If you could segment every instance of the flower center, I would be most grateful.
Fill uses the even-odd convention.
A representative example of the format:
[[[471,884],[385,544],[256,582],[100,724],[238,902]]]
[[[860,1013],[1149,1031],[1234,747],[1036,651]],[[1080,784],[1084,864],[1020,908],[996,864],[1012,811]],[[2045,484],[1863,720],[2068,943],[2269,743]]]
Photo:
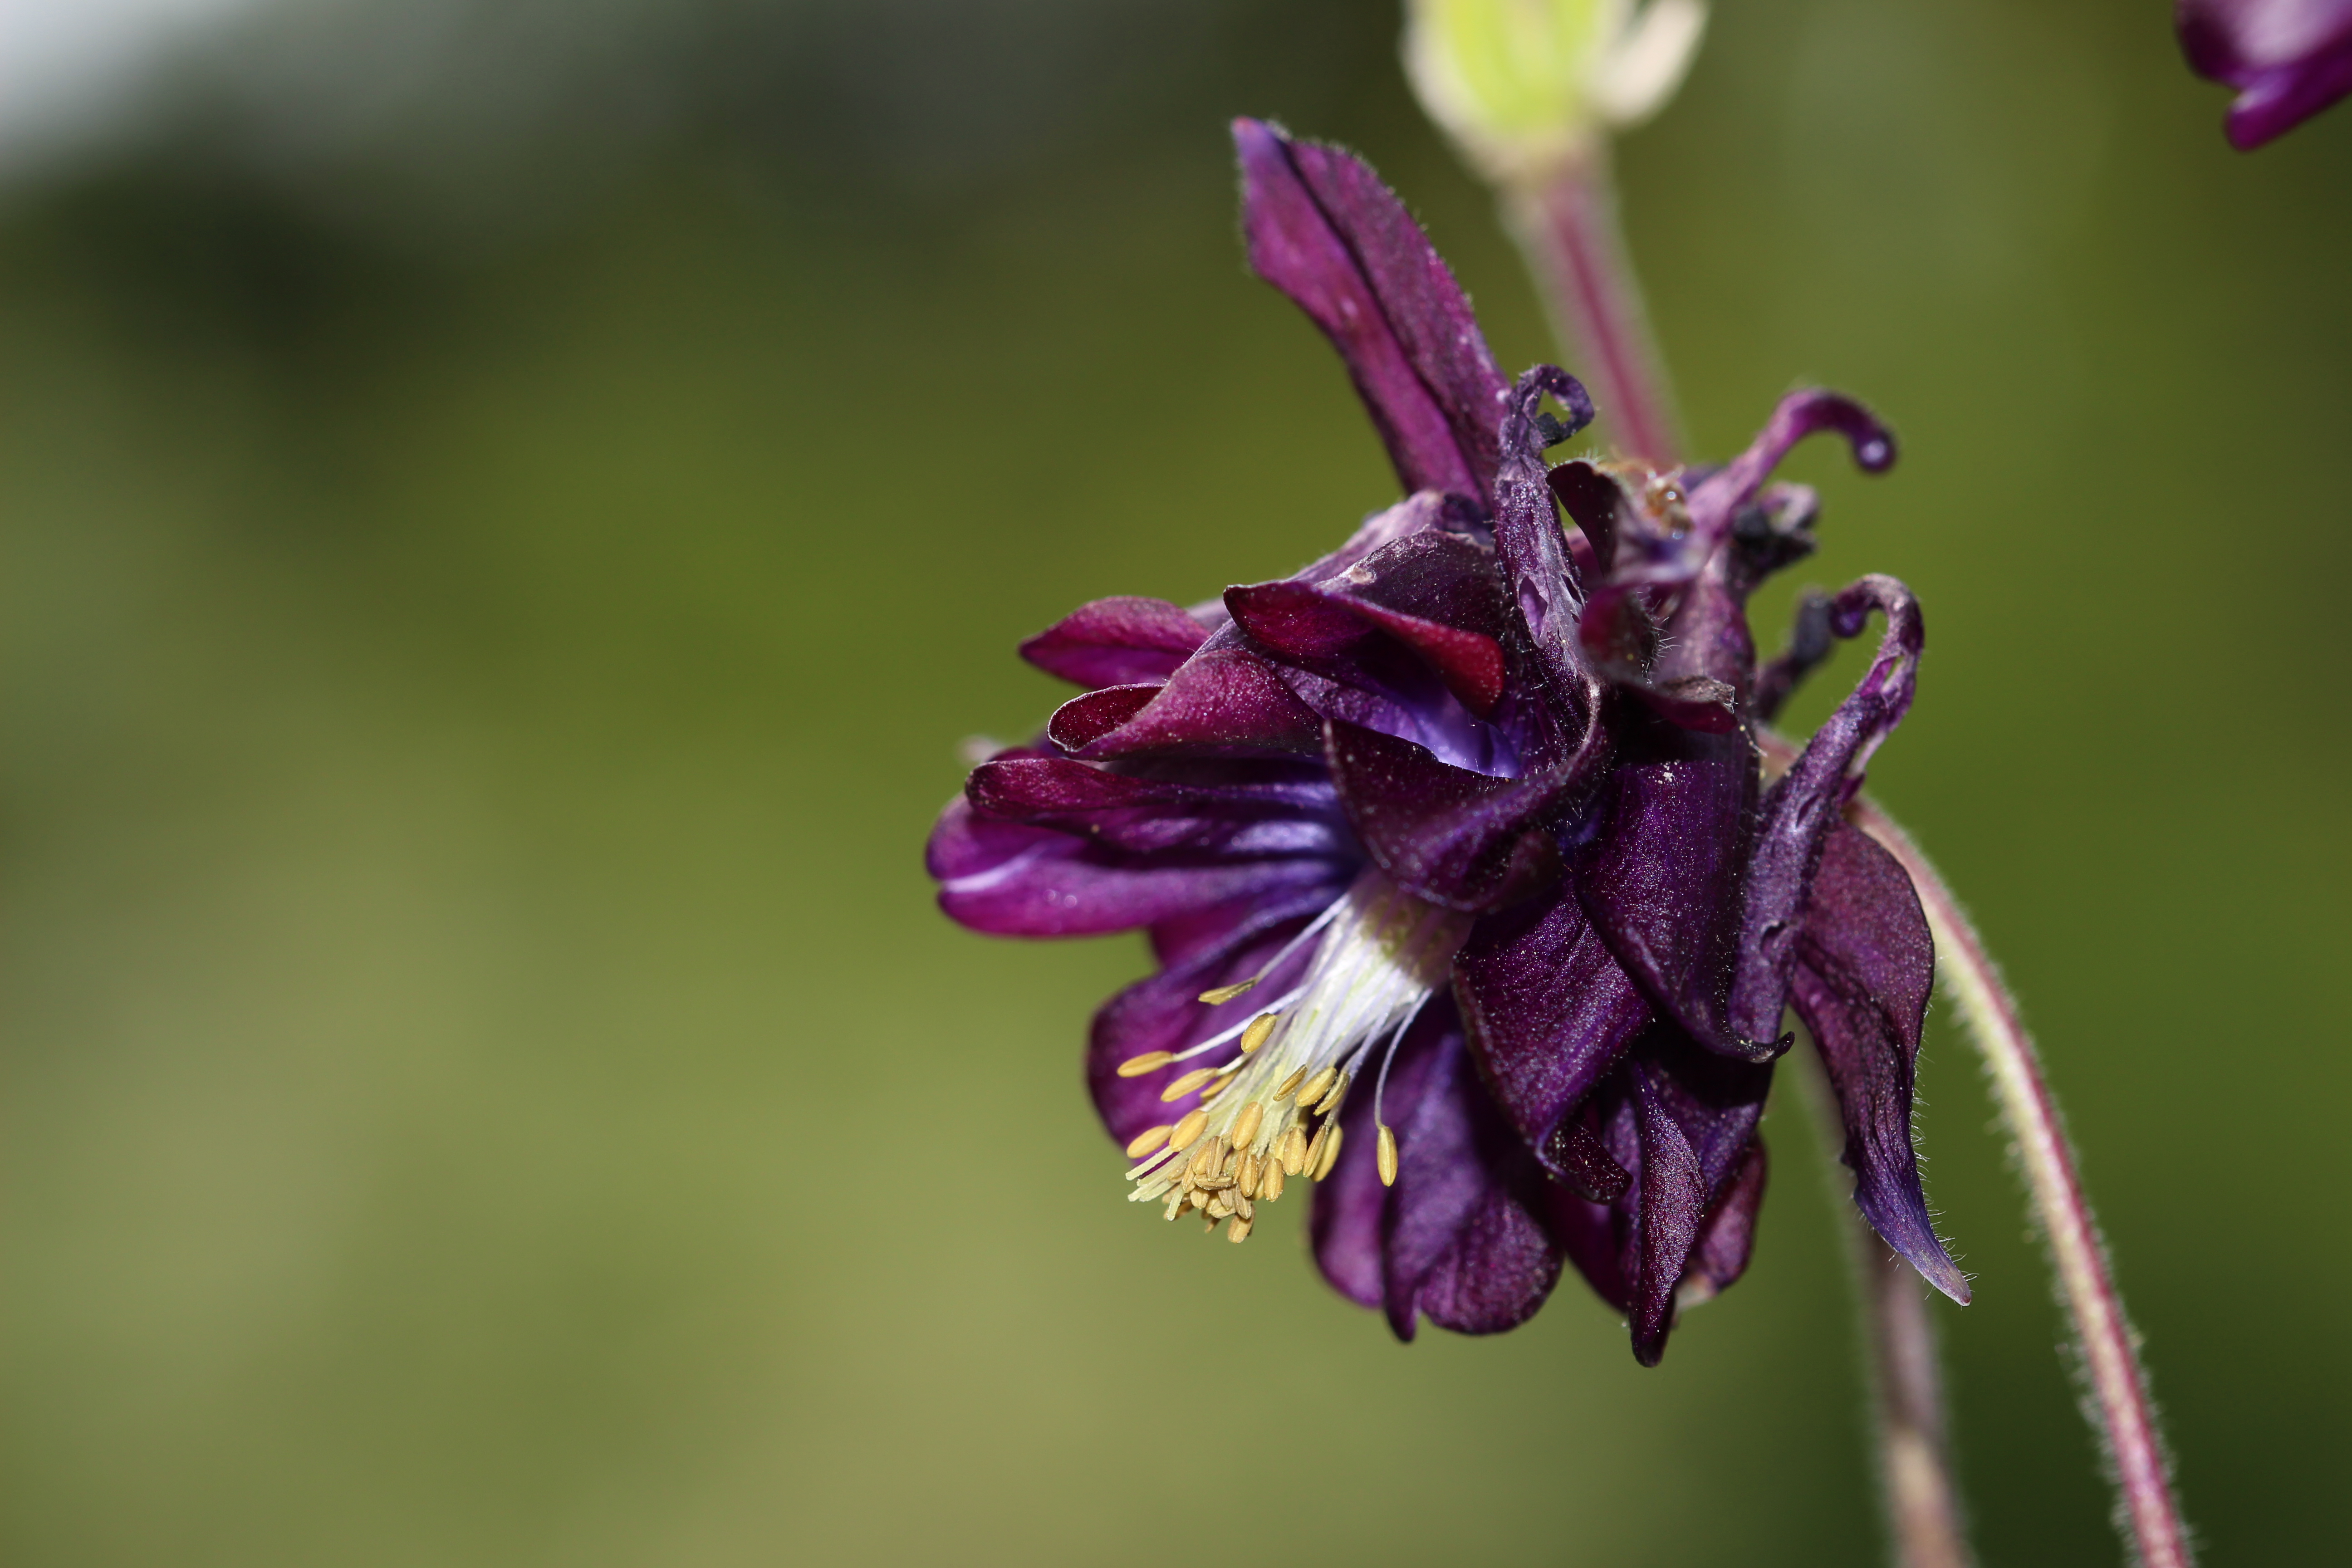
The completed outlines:
[[[1171,1080],[1161,1098],[1171,1105],[1193,1101],[1179,1121],[1146,1131],[1129,1144],[1131,1201],[1163,1201],[1168,1220],[1195,1208],[1207,1215],[1210,1229],[1230,1217],[1229,1238],[1243,1241],[1254,1222],[1255,1203],[1276,1200],[1290,1177],[1325,1178],[1337,1163],[1342,1133],[1338,1115],[1354,1083],[1368,1070],[1374,1071],[1380,1170],[1383,1182],[1394,1182],[1395,1137],[1378,1113],[1389,1060],[1425,1001],[1444,984],[1473,917],[1437,908],[1404,893],[1376,869],[1368,869],[1252,980],[1203,994],[1201,1000],[1222,1006],[1249,991],[1321,934],[1301,982],[1235,1026],[1180,1053],[1153,1052],[1121,1064],[1120,1075],[1134,1077],[1192,1057],[1226,1056]]]

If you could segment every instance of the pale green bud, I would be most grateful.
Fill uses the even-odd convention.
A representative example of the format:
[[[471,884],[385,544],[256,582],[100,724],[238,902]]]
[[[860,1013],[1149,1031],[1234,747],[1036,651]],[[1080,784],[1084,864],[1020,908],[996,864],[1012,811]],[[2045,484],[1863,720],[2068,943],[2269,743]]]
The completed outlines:
[[[1410,0],[1403,50],[1407,71],[1424,108],[1488,178],[1511,184],[1540,180],[1582,153],[1599,134],[1639,122],[1659,109],[1678,87],[1703,33],[1706,14],[1704,0],[1652,0],[1637,13],[1634,0]]]

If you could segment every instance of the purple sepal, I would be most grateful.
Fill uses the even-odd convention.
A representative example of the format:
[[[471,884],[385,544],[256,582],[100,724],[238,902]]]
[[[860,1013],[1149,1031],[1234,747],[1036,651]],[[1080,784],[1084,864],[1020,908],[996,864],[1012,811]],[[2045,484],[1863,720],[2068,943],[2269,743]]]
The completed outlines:
[[[1708,1299],[1735,1283],[1745,1271],[1752,1255],[1756,1226],[1767,1183],[1769,1157],[1760,1134],[1748,1142],[1731,1177],[1702,1221],[1700,1234],[1678,1293],[1678,1305],[1687,1306]]]
[[[1089,689],[1165,681],[1208,637],[1208,630],[1175,605],[1149,597],[1119,596],[1092,601],[1019,646],[1020,655],[1040,669]]]
[[[1148,925],[1241,897],[1279,900],[1307,887],[1328,885],[1332,873],[1327,860],[1311,857],[1164,865],[1124,854],[1062,831],[983,817],[961,797],[944,810],[929,846],[926,865],[940,885],[940,906],[950,917],[972,929],[996,935],[1045,937],[1096,935]]]
[[[1321,721],[1262,658],[1239,647],[1218,647],[1223,632],[1139,703],[1133,698],[1146,689],[1118,686],[1072,700],[1056,711],[1046,728],[1050,740],[1074,754],[1088,760],[1181,756],[1233,758],[1315,753],[1321,746]],[[1129,702],[1134,704],[1106,729],[1100,720]]]
[[[1652,1019],[1648,1005],[1614,960],[1572,894],[1563,888],[1498,912],[1478,922],[1454,962],[1454,988],[1486,1079],[1522,1137],[1550,1173],[1593,1198],[1613,1199],[1624,1190],[1625,1175],[1581,1121],[1570,1119]]]
[[[1382,1308],[1399,1339],[1411,1341],[1422,1317],[1454,1331],[1476,1334],[1508,1331],[1533,1314],[1556,1283],[1560,1263],[1542,1216],[1547,1196],[1535,1164],[1479,1085],[1451,1010],[1440,1002],[1425,1012],[1391,1064],[1382,1106],[1398,1140],[1399,1171],[1394,1187],[1381,1187],[1375,1164],[1378,1130],[1370,1083],[1358,1086],[1340,1119],[1345,1131],[1339,1164],[1316,1193],[1313,1234],[1318,1263],[1336,1288],[1366,1305]]]
[[[2176,26],[2187,59],[2196,73],[2239,89],[2224,121],[2227,138],[2239,150],[2251,152],[2352,92],[2352,0],[2176,0]]]
[[[1924,646],[1924,624],[1917,604],[1903,584],[1890,577],[1873,575],[1860,579],[1830,603],[1829,628],[1839,637],[1858,636],[1874,608],[1886,616],[1886,626],[1872,667],[1768,795],[1750,859],[1738,971],[1732,988],[1730,1025],[1746,1037],[1756,1038],[1779,1029],[1800,931],[1799,919],[1828,833],[1862,783],[1867,760],[1906,713],[1915,694],[1917,661]]]
[[[1541,453],[1546,440],[1590,418],[1591,405],[1580,384],[1555,367],[1538,365],[1520,377],[1502,434],[1506,460],[1496,485],[1496,544],[1513,604],[1537,667],[1530,673],[1549,721],[1544,761],[1555,765],[1591,767],[1607,744],[1601,715],[1602,688],[1582,650],[1578,625],[1586,606],[1583,587],[1546,479]],[[1570,425],[1547,424],[1538,405],[1548,394],[1570,410]]]
[[[1069,758],[1013,757],[993,760],[976,768],[967,783],[966,796],[983,816],[1079,835],[1107,847],[1137,855],[1184,853],[1192,859],[1315,855],[1332,858],[1353,852],[1335,792],[1323,779],[1204,784],[1114,773]]]
[[[1360,160],[1336,149],[1296,141],[1267,122],[1240,118],[1232,125],[1244,178],[1244,226],[1252,267],[1301,307],[1338,348],[1408,491],[1437,489],[1490,500],[1486,482],[1495,470],[1496,422],[1507,390],[1458,285],[1402,205]]]
[[[1692,1264],[1716,1198],[1726,1191],[1751,1142],[1772,1070],[1701,1052],[1665,1033],[1629,1062],[1638,1152],[1633,1169],[1638,1205],[1632,1237],[1627,1310],[1635,1357],[1643,1365],[1657,1365],[1673,1325],[1677,1289]]]
[[[1842,1159],[1855,1173],[1854,1202],[1882,1237],[1933,1285],[1963,1305],[1970,1300],[1969,1284],[1933,1230],[1910,1139],[1916,1060],[1933,980],[1934,954],[1930,931],[1909,878],[1891,854],[1859,830],[1841,821],[1828,835],[1805,913],[1790,993],[1795,1009],[1816,1042],[1839,1100],[1846,1135]]]

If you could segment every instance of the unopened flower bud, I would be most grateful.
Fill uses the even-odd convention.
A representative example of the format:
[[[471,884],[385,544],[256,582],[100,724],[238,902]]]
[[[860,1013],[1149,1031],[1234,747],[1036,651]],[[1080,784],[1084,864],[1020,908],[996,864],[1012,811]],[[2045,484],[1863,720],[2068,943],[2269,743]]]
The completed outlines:
[[[1707,15],[1704,0],[1653,0],[1637,10],[1634,0],[1411,0],[1403,51],[1407,70],[1422,104],[1486,177],[1499,183],[1524,184],[1539,180],[1581,153],[1597,134],[1638,123],[1660,109],[1678,87],[1699,42]]]

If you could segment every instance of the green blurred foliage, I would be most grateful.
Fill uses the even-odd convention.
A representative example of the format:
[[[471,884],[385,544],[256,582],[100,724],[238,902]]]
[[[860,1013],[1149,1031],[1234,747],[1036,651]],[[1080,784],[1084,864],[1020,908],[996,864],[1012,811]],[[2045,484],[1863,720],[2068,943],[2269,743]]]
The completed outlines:
[[[1880,1556],[1829,1175],[1794,1100],[1770,1116],[1777,1187],[1749,1279],[1685,1323],[1663,1370],[1637,1370],[1610,1314],[1572,1282],[1519,1333],[1398,1346],[1303,1265],[1293,1211],[1235,1249],[1129,1208],[1074,1068],[1087,1011],[1144,963],[1132,942],[1012,945],[955,931],[932,910],[918,852],[969,732],[1024,733],[1056,698],[1012,645],[1076,601],[1121,591],[1189,599],[1295,566],[1391,494],[1378,450],[1321,340],[1239,264],[1222,119],[1251,110],[1362,146],[1425,216],[1514,366],[1550,353],[1493,215],[1403,98],[1384,8],[1231,0],[1180,26],[1143,5],[831,8],[758,50],[665,54],[667,110],[593,136],[415,114],[362,148],[278,147],[199,94],[0,211],[0,537],[5,540],[0,892],[0,1553],[14,1564],[1095,1563],[1180,1551],[1368,1563],[1869,1563]],[[2347,941],[2342,737],[2327,727],[2352,520],[2333,464],[2352,419],[2352,110],[2240,158],[2147,5],[1756,0],[1724,5],[1683,101],[1622,150],[1629,225],[1699,449],[1729,452],[1795,380],[1856,391],[1902,429],[1904,463],[1866,482],[1822,448],[1791,465],[1827,494],[1817,581],[1889,570],[1921,593],[1932,632],[1920,705],[1873,778],[1973,904],[2041,1033],[2168,1413],[2187,1501],[2217,1564],[2324,1559],[2352,1387],[2337,1131],[2352,1079],[2328,975]],[[2115,1561],[2095,1454],[2053,1347],[2061,1330],[1967,1050],[1941,1020],[1924,1068],[1929,1184],[1979,1291],[1946,1329],[1963,1471],[1988,1563]]]

